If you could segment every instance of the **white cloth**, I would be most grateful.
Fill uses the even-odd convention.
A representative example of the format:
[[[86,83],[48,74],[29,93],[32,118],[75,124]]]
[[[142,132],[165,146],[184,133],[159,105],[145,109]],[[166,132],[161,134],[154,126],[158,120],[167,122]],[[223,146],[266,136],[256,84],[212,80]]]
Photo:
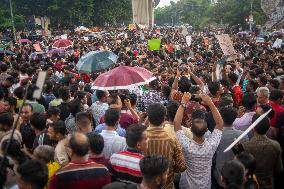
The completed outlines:
[[[103,155],[108,159],[110,158],[112,154],[117,153],[123,151],[127,149],[126,139],[125,138],[118,135],[116,131],[112,131],[104,130],[100,133],[102,137],[103,135],[104,140],[104,144]]]
[[[107,103],[102,103],[98,101],[94,102],[91,106],[92,114],[95,121],[95,124],[98,125],[101,117],[104,116],[104,115],[106,111],[109,107]]]
[[[199,144],[185,136],[184,132],[181,130],[176,133],[177,139],[182,144],[183,151],[187,166],[187,170],[181,174],[180,187],[182,189],[196,189],[194,188],[203,189],[211,189],[211,173],[212,159],[215,152],[218,146],[222,136],[222,131],[218,130],[219,129],[215,129],[210,136],[204,140],[203,144]]]

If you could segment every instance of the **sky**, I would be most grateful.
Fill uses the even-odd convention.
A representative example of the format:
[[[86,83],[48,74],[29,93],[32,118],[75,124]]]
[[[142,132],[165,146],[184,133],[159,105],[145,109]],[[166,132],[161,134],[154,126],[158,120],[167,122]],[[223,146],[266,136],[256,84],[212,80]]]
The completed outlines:
[[[170,1],[178,2],[177,1],[179,0],[160,0],[160,2],[158,6],[158,7],[162,7],[170,5]]]

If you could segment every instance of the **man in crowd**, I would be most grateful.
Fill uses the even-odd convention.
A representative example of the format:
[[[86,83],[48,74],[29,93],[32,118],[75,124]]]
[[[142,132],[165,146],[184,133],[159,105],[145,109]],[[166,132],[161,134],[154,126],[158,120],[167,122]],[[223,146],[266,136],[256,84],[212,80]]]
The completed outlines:
[[[88,153],[90,145],[88,139],[84,134],[75,132],[72,135],[68,143],[68,153],[71,159],[71,161],[64,167],[55,173],[56,174],[52,177],[49,185],[49,189],[65,188],[74,189],[80,188],[89,189],[99,189],[110,182],[110,176],[108,170],[105,166],[98,164],[88,159]]]
[[[105,157],[109,159],[113,153],[124,151],[126,148],[127,147],[125,138],[118,135],[117,131],[116,133],[116,128],[119,122],[120,116],[120,111],[116,109],[108,109],[105,113],[104,117],[105,123],[105,130],[102,131],[101,134],[103,136],[104,140],[104,146],[103,153],[105,156]]]
[[[235,129],[232,124],[235,120],[237,116],[237,111],[234,107],[230,106],[226,106],[228,107],[223,107],[219,110],[221,115],[224,122],[224,126],[222,136],[220,142],[216,151],[216,164],[214,170],[214,176],[220,186],[224,186],[223,185],[221,178],[221,170],[224,165],[224,163],[228,161],[233,160],[235,154],[231,151],[225,152],[224,151],[234,140],[240,136],[243,132]],[[241,141],[241,143],[248,141],[248,137],[246,135]]]
[[[141,183],[142,179],[141,170],[140,172],[139,163],[140,161],[144,156],[141,154],[146,151],[147,147],[147,145],[146,126],[135,124],[130,126],[129,126],[126,133],[126,142],[128,147],[126,151],[119,152],[114,154],[110,157],[110,161],[113,172],[113,175],[115,179],[122,182],[133,183]]]
[[[174,189],[174,173],[178,173],[182,172],[186,170],[186,166],[184,157],[182,152],[182,148],[176,139],[170,137],[167,133],[162,127],[165,120],[166,112],[166,108],[162,104],[158,103],[154,103],[149,105],[147,112],[149,124],[147,131],[148,143],[148,147],[146,151],[146,155],[162,155],[167,158],[170,163],[169,169],[169,173],[167,181],[164,187],[166,189]]]
[[[64,122],[60,120],[61,121],[54,122],[51,124],[49,124],[48,133],[48,134],[51,140],[53,140],[57,142],[57,144],[55,148],[55,161],[59,163],[62,166],[66,165],[69,162],[69,158],[66,150],[66,146],[68,142],[67,133],[66,127]]]
[[[95,125],[98,125],[99,123],[100,118],[105,114],[105,112],[108,108],[109,107],[107,103],[106,104],[107,98],[107,93],[105,91],[97,90],[96,92],[96,96],[98,100],[99,101],[94,102],[91,107],[92,113],[95,121]]]
[[[36,137],[35,132],[32,128],[30,123],[30,119],[33,113],[33,106],[29,104],[24,104],[22,109],[21,116],[23,122],[22,123],[20,126],[20,131],[23,139],[23,143],[26,147],[27,149],[31,151],[32,150],[35,137]]]
[[[255,159],[256,163],[256,167],[255,174],[259,184],[260,188],[267,189],[274,189],[274,180],[273,178],[275,174],[279,173],[283,170],[283,166],[281,158],[281,148],[278,142],[270,139],[265,135],[269,129],[270,125],[270,121],[268,117],[266,117],[258,123],[254,129],[254,136],[247,142],[243,145],[245,150],[253,155]],[[255,114],[252,120],[254,122],[261,115]]]
[[[215,152],[220,142],[222,136],[223,124],[224,126],[223,120],[218,110],[214,104],[209,96],[203,95],[199,95],[205,105],[209,107],[213,115],[216,125],[211,135],[207,138],[204,137],[207,128],[205,120],[205,115],[198,117],[192,117],[192,123],[191,130],[193,134],[193,139],[187,138],[182,130],[181,124],[185,107],[187,103],[189,103],[191,97],[190,93],[185,93],[183,97],[175,118],[175,129],[178,141],[181,143],[184,152],[184,156],[186,160],[187,167],[186,171],[182,173],[180,183],[180,188],[184,189],[189,188],[194,188],[211,189],[211,171],[212,159]]]

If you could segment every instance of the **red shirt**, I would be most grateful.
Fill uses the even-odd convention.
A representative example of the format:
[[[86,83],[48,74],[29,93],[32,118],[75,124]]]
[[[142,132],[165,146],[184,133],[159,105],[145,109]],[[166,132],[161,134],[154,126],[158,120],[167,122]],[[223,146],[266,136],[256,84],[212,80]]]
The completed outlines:
[[[274,112],[274,115],[272,119],[271,120],[271,126],[274,127],[275,127],[277,117],[279,113],[284,111],[284,108],[282,107],[278,104],[272,103],[274,102],[269,101],[268,105],[269,105],[273,108]]]
[[[234,85],[232,89],[234,104],[235,106],[239,106],[241,104],[243,96],[242,90],[240,86],[239,85],[235,85],[235,87]]]

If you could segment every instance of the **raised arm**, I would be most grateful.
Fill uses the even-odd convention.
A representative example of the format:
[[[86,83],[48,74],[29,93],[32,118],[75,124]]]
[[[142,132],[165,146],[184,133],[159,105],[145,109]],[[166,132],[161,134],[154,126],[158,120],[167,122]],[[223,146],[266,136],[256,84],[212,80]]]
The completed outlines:
[[[184,108],[185,110],[186,104],[190,101],[191,95],[191,94],[187,92],[188,93],[184,93],[182,99],[181,104],[178,109],[175,116],[174,123],[174,129],[175,131],[182,130],[182,126],[181,126],[184,113]]]
[[[176,73],[175,79],[172,85],[172,89],[174,90],[178,90],[178,85],[179,77],[181,76],[181,72],[177,69],[177,75]]]
[[[216,124],[216,129],[223,130],[223,120],[218,110],[214,104],[211,99],[208,95],[201,94],[200,97],[206,106],[207,105],[209,107],[212,113],[214,120]]]
[[[200,78],[199,78],[192,72],[190,68],[189,69],[189,73],[191,78],[195,81],[197,85],[199,85],[200,88],[203,88],[204,84]]]

